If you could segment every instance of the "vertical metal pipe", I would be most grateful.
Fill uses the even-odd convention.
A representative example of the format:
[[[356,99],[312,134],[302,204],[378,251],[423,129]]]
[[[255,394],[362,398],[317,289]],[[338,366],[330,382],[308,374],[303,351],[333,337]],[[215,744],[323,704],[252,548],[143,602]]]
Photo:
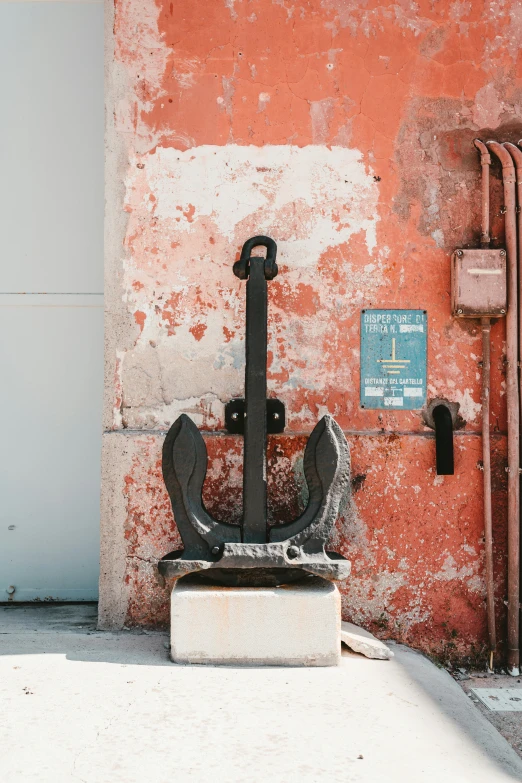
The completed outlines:
[[[492,507],[491,484],[490,426],[490,341],[491,323],[489,318],[481,318],[482,334],[482,422],[483,456],[484,502],[484,518],[486,561],[486,583],[488,632],[490,657],[489,664],[491,670],[493,667],[493,657],[496,647],[495,611],[494,590],[493,555]]]
[[[517,262],[518,268],[519,302],[518,327],[519,331],[518,335],[519,339],[519,363],[522,357],[520,357],[522,336],[522,310],[520,306],[522,302],[522,276],[520,268],[522,261],[522,213],[521,209],[522,205],[522,151],[516,146],[508,142],[502,144],[509,152],[514,162],[516,171],[517,208],[518,248],[518,255]],[[521,422],[522,420],[522,386],[520,383],[520,373],[519,376],[519,398]]]
[[[522,339],[522,311],[521,307],[522,301],[522,199],[522,153],[519,148],[522,144],[522,140],[519,140],[518,147],[507,142],[504,145],[510,153],[514,161],[516,170],[517,208],[518,259],[517,263],[518,267],[519,297],[519,368],[519,388],[520,410],[520,421],[522,424],[522,386],[521,377],[522,357],[521,353]],[[519,595],[519,609],[520,607],[520,593]]]
[[[487,146],[499,159],[502,165],[504,194],[506,246],[507,256],[508,307],[506,319],[506,383],[508,438],[508,597],[507,606],[508,636],[507,663],[508,673],[513,676],[519,676],[519,595],[520,575],[519,570],[520,556],[519,499],[519,443],[520,439],[519,428],[518,349],[518,294],[516,218],[515,175],[513,161],[508,151],[498,142],[488,141]]]
[[[480,139],[475,139],[473,143],[481,155],[481,164],[482,170],[481,187],[482,191],[481,204],[481,246],[487,248],[490,243],[489,215],[490,209],[490,202],[489,169],[491,162],[491,158],[485,144]]]
[[[486,566],[486,596],[489,649],[489,667],[493,670],[493,659],[496,647],[495,605],[493,559],[492,499],[491,488],[490,414],[490,370],[491,320],[485,317],[481,319],[482,339],[482,392],[481,399],[482,421],[484,522]],[[491,160],[487,147],[481,140],[475,139],[474,144],[481,155],[482,176],[481,181],[481,248],[487,248],[490,244],[490,186],[489,179]]]
[[[267,539],[266,443],[267,435],[266,410],[267,382],[267,282],[264,269],[265,259],[260,257],[250,257],[250,272],[246,287],[246,340],[245,401],[243,502],[243,541],[247,543],[266,543]]]

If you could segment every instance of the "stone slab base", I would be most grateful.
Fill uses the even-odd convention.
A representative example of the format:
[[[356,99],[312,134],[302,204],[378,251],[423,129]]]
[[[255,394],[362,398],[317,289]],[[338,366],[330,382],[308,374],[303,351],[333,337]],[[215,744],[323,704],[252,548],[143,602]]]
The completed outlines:
[[[171,658],[177,664],[202,664],[306,666],[335,666],[339,664],[341,653],[341,605],[339,591],[335,585],[320,578],[309,578],[300,583],[270,588],[231,588],[200,584],[189,577],[176,582],[171,594]]]

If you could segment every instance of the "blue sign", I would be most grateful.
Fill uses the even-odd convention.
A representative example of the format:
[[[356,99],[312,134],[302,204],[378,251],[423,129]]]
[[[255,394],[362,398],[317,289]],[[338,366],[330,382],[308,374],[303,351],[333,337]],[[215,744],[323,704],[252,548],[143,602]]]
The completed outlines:
[[[426,401],[427,369],[427,315],[425,310],[372,310],[366,309],[361,312],[361,368],[360,399],[361,407],[372,409],[388,408],[410,410],[422,408]]]

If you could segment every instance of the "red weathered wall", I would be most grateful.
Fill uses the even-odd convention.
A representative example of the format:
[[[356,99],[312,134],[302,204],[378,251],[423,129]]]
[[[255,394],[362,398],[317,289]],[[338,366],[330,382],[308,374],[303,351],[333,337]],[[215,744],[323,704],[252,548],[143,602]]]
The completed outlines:
[[[117,0],[109,40],[107,331],[107,398],[104,518],[102,524],[101,618],[104,625],[165,623],[168,619],[167,592],[159,585],[153,563],[179,543],[161,476],[159,459],[164,430],[184,411],[208,434],[209,472],[204,498],[215,517],[237,522],[241,512],[241,439],[222,434],[224,402],[242,393],[244,288],[231,271],[243,241],[260,232],[277,240],[280,274],[269,286],[269,393],[286,402],[287,434],[271,438],[269,488],[272,523],[295,516],[303,501],[300,461],[307,435],[323,412],[331,412],[346,433],[352,452],[353,496],[337,526],[333,545],[352,560],[353,577],[342,587],[344,616],[375,631],[443,656],[472,654],[486,641],[480,419],[480,334],[477,323],[451,319],[449,258],[454,246],[479,246],[479,159],[471,144],[474,137],[518,141],[522,130],[516,114],[520,93],[522,9],[517,2],[388,2],[257,0],[157,1]],[[359,407],[359,320],[362,307],[420,308],[429,311],[428,395],[458,402],[464,423],[455,440],[455,476],[436,477],[433,434],[424,425],[419,411],[371,411]],[[504,326],[500,321],[492,329],[492,402],[495,568],[499,608],[505,592],[505,467]],[[503,242],[500,170],[492,168],[492,228],[495,246]]]

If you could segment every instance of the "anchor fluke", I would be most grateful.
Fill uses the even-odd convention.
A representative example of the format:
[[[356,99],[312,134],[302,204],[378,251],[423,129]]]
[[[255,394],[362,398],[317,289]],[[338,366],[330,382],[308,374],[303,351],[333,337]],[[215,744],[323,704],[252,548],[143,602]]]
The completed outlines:
[[[336,421],[330,415],[326,415],[318,423],[312,432],[305,450],[303,465],[309,496],[307,507],[301,516],[293,522],[271,527],[270,541],[279,541],[288,540],[292,545],[305,547],[308,551],[323,550],[337,518],[340,504],[350,490],[350,458],[349,449],[345,436]]]
[[[185,546],[186,554],[195,557],[210,555],[213,547],[218,546],[225,540],[232,541],[240,541],[240,530],[238,526],[217,522],[205,509],[202,498],[202,491],[207,468],[207,450],[203,439],[197,427],[187,415],[182,414],[171,427],[164,441],[162,459],[163,478],[170,497],[177,526]]]

